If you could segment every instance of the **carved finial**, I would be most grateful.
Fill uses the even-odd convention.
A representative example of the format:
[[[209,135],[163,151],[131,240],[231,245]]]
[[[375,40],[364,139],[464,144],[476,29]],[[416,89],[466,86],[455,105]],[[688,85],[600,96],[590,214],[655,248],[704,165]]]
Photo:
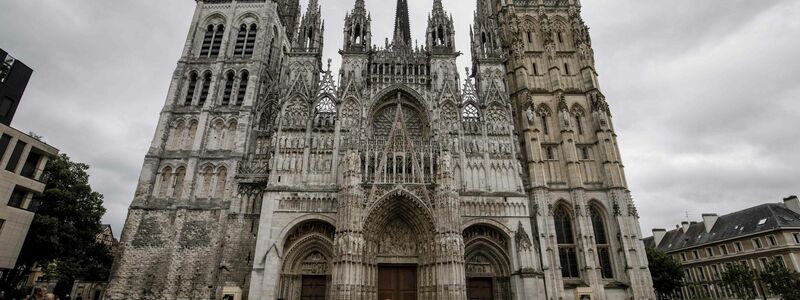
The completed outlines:
[[[332,59],[330,58],[328,58],[327,63],[327,71],[330,71],[331,67]]]
[[[465,67],[466,75],[468,78],[470,75],[470,69],[469,67]]]

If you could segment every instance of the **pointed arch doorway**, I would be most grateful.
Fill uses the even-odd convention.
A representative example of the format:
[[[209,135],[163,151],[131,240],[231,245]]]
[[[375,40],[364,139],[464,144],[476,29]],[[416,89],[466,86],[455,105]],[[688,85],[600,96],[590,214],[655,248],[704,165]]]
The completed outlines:
[[[426,282],[430,282],[434,266],[433,243],[435,227],[429,210],[421,200],[406,192],[399,190],[390,193],[378,200],[370,210],[365,223],[365,237],[368,243],[368,252],[365,258],[372,271],[367,272],[375,281],[376,300],[409,300],[424,299],[425,292],[431,289]]]

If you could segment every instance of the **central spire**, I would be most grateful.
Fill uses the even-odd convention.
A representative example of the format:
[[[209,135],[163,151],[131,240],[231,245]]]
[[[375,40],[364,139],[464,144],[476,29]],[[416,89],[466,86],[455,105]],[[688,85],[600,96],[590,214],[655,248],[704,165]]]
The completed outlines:
[[[409,13],[407,0],[398,0],[397,4],[395,25],[394,36],[394,44],[402,44],[407,46],[411,46],[410,28]]]

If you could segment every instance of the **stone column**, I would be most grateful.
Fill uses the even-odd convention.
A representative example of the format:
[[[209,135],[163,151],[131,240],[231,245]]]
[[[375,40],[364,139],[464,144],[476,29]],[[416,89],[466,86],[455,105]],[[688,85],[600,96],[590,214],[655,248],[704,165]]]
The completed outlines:
[[[346,300],[366,299],[363,288],[368,276],[364,262],[364,256],[366,245],[362,229],[363,225],[361,202],[364,197],[364,193],[361,187],[361,158],[359,152],[355,150],[349,150],[345,156],[342,188],[339,193],[336,234],[334,244],[334,252],[331,295],[331,299]]]
[[[437,176],[437,186],[435,198],[436,229],[435,242],[435,262],[437,294],[436,299],[445,300],[466,300],[466,285],[464,255],[465,247],[461,230],[460,203],[452,171],[452,161],[449,151],[445,151],[440,154],[438,163],[439,169]]]

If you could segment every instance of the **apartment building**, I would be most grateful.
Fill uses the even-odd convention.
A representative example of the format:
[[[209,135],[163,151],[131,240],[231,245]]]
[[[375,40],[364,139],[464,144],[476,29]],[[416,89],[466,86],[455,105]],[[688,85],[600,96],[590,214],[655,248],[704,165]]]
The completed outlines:
[[[45,185],[40,179],[45,165],[48,159],[58,154],[58,150],[47,144],[4,124],[0,124],[0,177],[0,242],[0,271],[13,268],[15,264],[31,223],[40,203],[34,198],[35,194],[43,192]]]
[[[653,236],[644,240],[646,246],[665,252],[684,265],[684,284],[678,297],[685,299],[726,299],[735,297],[722,283],[722,273],[734,264],[740,264],[748,267],[757,272],[762,272],[769,263],[776,261],[793,270],[800,271],[800,203],[797,196],[791,196],[784,199],[783,203],[767,203],[721,216],[714,214],[703,214],[703,222],[684,222],[673,230],[653,229]],[[753,282],[759,299],[778,299],[779,297],[772,295],[767,287],[758,282]]]

